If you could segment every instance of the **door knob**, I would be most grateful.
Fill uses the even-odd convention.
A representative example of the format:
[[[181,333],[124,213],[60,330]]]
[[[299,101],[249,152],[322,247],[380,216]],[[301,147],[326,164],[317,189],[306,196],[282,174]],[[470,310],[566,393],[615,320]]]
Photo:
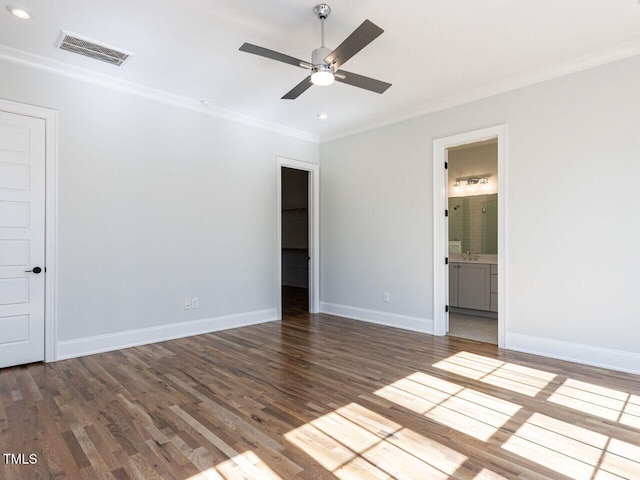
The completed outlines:
[[[26,273],[32,273],[39,274],[42,270],[38,265],[31,270],[28,270],[24,272]]]

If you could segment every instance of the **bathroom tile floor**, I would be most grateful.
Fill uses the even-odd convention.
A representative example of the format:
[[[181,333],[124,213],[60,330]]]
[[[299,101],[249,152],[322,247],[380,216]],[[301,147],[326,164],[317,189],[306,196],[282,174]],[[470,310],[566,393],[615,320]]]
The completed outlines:
[[[464,338],[497,345],[498,333],[498,324],[497,319],[454,313],[450,313],[449,320],[449,336]]]

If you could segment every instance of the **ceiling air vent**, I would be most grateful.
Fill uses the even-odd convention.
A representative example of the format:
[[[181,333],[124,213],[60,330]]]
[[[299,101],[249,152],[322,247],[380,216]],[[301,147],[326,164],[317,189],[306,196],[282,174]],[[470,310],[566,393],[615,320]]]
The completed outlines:
[[[88,38],[69,32],[63,30],[56,44],[57,48],[98,60],[117,66],[121,66],[129,60],[133,53],[124,51],[115,47],[100,43]]]

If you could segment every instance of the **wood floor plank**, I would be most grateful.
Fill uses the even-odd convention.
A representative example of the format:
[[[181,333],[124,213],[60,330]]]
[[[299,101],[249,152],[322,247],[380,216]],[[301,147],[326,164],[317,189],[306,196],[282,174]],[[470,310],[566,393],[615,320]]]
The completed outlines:
[[[137,479],[188,479],[202,473],[202,479],[265,479],[404,478],[450,480],[640,479],[640,377],[496,348],[492,345],[454,338],[432,336],[320,314],[311,316],[298,308],[283,320],[48,364],[37,364],[0,370],[0,445],[7,454],[37,454],[38,464],[17,464],[0,459],[0,478],[9,480],[38,478]]]

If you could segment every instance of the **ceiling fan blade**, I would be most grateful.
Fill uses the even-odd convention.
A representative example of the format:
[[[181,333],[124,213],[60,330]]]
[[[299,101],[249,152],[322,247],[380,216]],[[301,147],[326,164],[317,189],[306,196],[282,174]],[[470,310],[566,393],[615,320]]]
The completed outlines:
[[[244,43],[239,49],[241,51],[257,55],[278,61],[303,68],[308,69],[314,67],[311,63],[271,50],[248,43]]]
[[[385,82],[368,77],[341,70],[334,76],[336,81],[361,88],[381,94],[385,92],[392,84]]]
[[[365,20],[359,27],[332,52],[323,60],[333,66],[335,70],[356,54],[385,31],[369,20]]]
[[[308,76],[301,82],[280,99],[295,99],[303,93],[309,88],[313,85],[311,81],[311,76]]]

